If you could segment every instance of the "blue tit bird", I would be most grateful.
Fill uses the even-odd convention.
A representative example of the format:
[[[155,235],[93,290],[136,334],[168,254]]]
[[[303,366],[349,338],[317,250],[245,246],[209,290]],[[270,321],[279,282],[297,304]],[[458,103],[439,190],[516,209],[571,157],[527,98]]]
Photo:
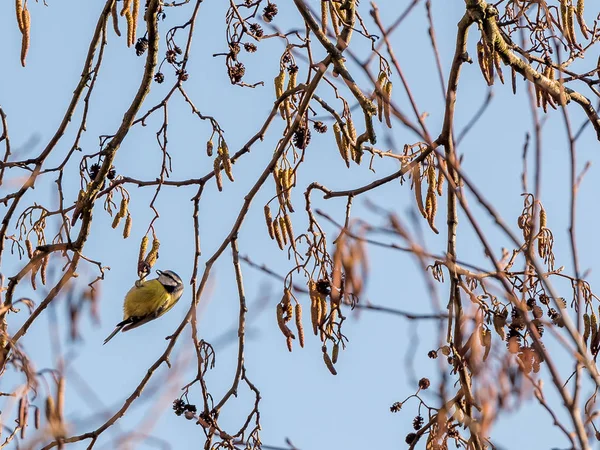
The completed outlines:
[[[158,278],[146,281],[140,280],[136,281],[135,286],[130,289],[124,300],[124,320],[117,324],[115,330],[105,339],[104,345],[120,331],[127,331],[140,326],[161,316],[167,312],[175,305],[182,295],[184,287],[181,278],[174,272],[169,270],[163,271],[157,270]]]

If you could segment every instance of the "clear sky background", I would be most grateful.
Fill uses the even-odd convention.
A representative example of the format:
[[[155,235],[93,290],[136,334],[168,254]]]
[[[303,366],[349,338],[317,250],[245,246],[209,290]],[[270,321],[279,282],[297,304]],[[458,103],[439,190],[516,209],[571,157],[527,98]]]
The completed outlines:
[[[320,341],[309,332],[306,347],[289,353],[275,320],[275,305],[281,294],[280,283],[246,265],[242,266],[250,310],[246,360],[247,374],[261,392],[262,443],[285,448],[286,436],[301,450],[387,448],[403,448],[418,404],[408,402],[400,413],[390,414],[389,406],[414,392],[421,376],[438,381],[438,362],[427,358],[428,350],[437,347],[438,327],[430,322],[414,323],[397,316],[369,311],[348,314],[344,329],[350,343],[339,359],[337,377],[331,376],[321,360]],[[135,280],[139,241],[153,215],[148,206],[155,189],[129,186],[134,231],[128,240],[110,226],[112,219],[97,202],[91,235],[84,254],[111,267],[101,285],[100,324],[94,324],[86,314],[81,323],[82,340],[70,342],[65,297],[59,298],[21,341],[39,370],[56,364],[50,345],[51,316],[58,317],[60,345],[67,358],[67,419],[74,434],[93,430],[120,407],[167,345],[164,338],[172,333],[185,315],[193,294],[189,284],[179,304],[166,316],[102,346],[102,342],[122,316],[122,299]],[[19,65],[20,38],[10,1],[0,7],[0,103],[8,116],[9,132],[19,158],[37,156],[56,130],[80,76],[88,45],[104,2],[48,1],[48,6],[29,2],[32,19],[31,47],[25,69]],[[202,3],[188,69],[191,78],[184,85],[200,112],[214,116],[223,127],[231,151],[237,151],[260,128],[275,100],[272,83],[284,43],[275,39],[261,42],[256,54],[242,54],[248,83],[264,80],[266,86],[248,90],[230,84],[223,59],[212,54],[227,51],[225,36],[226,2],[210,1]],[[521,159],[525,134],[532,131],[532,120],[524,82],[519,80],[517,97],[508,85],[494,85],[492,105],[458,148],[465,170],[514,230],[522,206]],[[203,447],[204,435],[201,427],[172,413],[171,402],[195,375],[195,358],[189,327],[179,340],[172,358],[177,375],[163,365],[128,414],[98,440],[97,449],[115,448],[115,431],[151,434],[152,439],[130,441],[131,448],[153,448],[194,449]],[[98,151],[98,135],[114,133],[137,89],[145,61],[109,30],[107,47],[81,148],[87,154]],[[199,309],[199,335],[217,348],[216,367],[207,376],[208,387],[217,400],[231,386],[237,361],[235,334],[239,307],[229,249],[214,267],[211,295],[203,298]],[[247,193],[271,157],[284,122],[277,118],[263,142],[259,142],[234,167],[235,183],[226,182],[222,194],[209,182],[200,204],[202,266],[226,237]],[[395,51],[431,132],[437,136],[443,119],[443,100],[428,39],[424,4],[392,35]],[[557,265],[573,273],[568,243],[569,155],[561,112],[551,111],[543,125],[543,201],[554,234]],[[370,253],[371,274],[362,302],[420,313],[433,312],[422,274],[413,258],[392,250],[372,247]],[[314,134],[292,198],[297,210],[293,218],[297,233],[307,226],[303,208],[303,189],[314,180],[332,189],[354,188],[398,169],[390,160],[375,161],[375,175],[366,163],[346,169],[330,134]],[[194,256],[192,210],[196,187],[164,187],[156,203],[161,215],[156,227],[162,246],[156,268],[174,270],[187,282],[191,278]],[[169,108],[169,150],[173,158],[173,180],[204,176],[213,167],[204,150],[211,126],[194,118],[181,98],[175,97]],[[525,398],[512,413],[503,415],[491,435],[500,448],[562,449],[569,445],[531,398]],[[159,175],[162,156],[154,138],[161,119],[153,116],[144,127],[133,127],[118,152],[115,164],[118,174],[151,181]],[[293,266],[266,233],[262,208],[275,192],[270,180],[258,195],[239,236],[240,253],[283,274]],[[582,270],[593,269],[598,248],[596,207],[599,184],[596,165],[592,165],[580,191],[581,217],[577,225]],[[394,182],[356,199],[353,214],[381,225],[385,221],[366,210],[366,199],[395,211],[413,225],[414,197],[408,186]],[[433,11],[443,67],[447,78],[455,43],[456,25],[464,11],[463,1],[433,1]],[[480,106],[488,90],[476,64],[462,66],[455,125],[460,132]],[[244,389],[223,410],[220,424],[227,429],[237,429],[252,408],[253,396]],[[465,218],[460,216],[458,250],[461,259],[485,265],[485,256]],[[379,127],[379,149],[400,151],[404,144],[416,142],[416,136],[396,123],[391,134]],[[54,209],[58,205],[53,177],[43,178],[24,204],[37,202]],[[590,126],[578,142],[578,167],[597,159],[598,143]],[[276,25],[285,31],[302,24],[292,2],[280,1]],[[508,242],[471,198],[471,204],[494,243],[497,255]],[[166,20],[160,24],[161,40],[168,29],[188,18],[194,2],[182,8],[168,8]],[[141,111],[145,112],[163,97],[175,79],[169,67],[164,85],[155,84]],[[72,144],[81,112],[81,106],[51,161],[60,162]],[[378,2],[385,24],[392,22],[408,2],[390,0]],[[345,199],[323,201],[315,195],[315,206],[326,210],[339,221],[343,220]],[[418,221],[431,251],[443,253],[446,234],[434,236],[423,221]],[[410,109],[396,73],[394,101],[408,114]],[[1,273],[14,274],[25,262],[7,254]],[[83,264],[79,272],[82,287],[96,276],[94,266]],[[65,179],[69,203],[76,199],[80,178]],[[355,34],[351,47],[365,58],[369,42]],[[16,293],[39,301],[45,290],[33,292],[25,281]],[[575,104],[567,109],[576,128],[585,118]],[[23,180],[13,174],[0,189],[3,196]],[[2,392],[21,381],[10,374],[2,379]],[[476,27],[470,28],[469,53],[475,58]],[[15,331],[27,314],[11,315],[10,330]],[[445,205],[440,204],[437,226],[444,231]],[[437,286],[443,304],[447,301],[447,285]],[[193,389],[189,401],[201,405],[201,396]],[[565,379],[573,368],[566,364],[558,364]],[[78,158],[67,167],[67,173],[77,174]],[[424,396],[434,406],[438,400],[434,390]],[[337,231],[323,221],[331,242]],[[369,20],[367,1],[361,3],[362,15]],[[588,70],[595,66],[596,56],[589,54]],[[588,278],[593,287],[598,277],[593,270]],[[88,441],[67,447],[85,449]],[[363,79],[359,69],[351,67],[358,80]],[[569,298],[570,286],[558,286]],[[392,237],[381,235],[379,240],[392,243]],[[549,383],[546,395],[556,399]],[[329,97],[323,85],[317,92]]]

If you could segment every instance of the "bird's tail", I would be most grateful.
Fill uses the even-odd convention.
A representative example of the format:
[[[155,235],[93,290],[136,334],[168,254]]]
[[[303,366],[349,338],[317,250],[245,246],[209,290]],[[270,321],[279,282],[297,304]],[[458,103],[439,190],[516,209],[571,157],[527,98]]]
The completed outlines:
[[[119,323],[114,330],[104,341],[103,345],[104,345],[113,338],[116,334],[122,330],[122,328],[127,324],[125,323]]]

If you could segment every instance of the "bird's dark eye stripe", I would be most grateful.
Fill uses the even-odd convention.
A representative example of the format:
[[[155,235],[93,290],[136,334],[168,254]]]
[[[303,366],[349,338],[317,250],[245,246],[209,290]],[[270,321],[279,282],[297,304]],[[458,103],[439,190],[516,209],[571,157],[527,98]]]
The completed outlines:
[[[162,272],[162,275],[164,275],[172,280],[176,283],[178,284],[181,283],[181,279],[180,278],[175,276],[170,272]]]

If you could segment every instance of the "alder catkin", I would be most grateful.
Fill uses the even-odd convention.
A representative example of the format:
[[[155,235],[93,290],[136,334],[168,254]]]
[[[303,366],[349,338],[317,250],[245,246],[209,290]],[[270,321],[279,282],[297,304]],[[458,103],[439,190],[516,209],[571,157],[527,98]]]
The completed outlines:
[[[576,17],[582,34],[586,40],[589,39],[589,35],[587,26],[584,19],[584,0],[579,0],[577,1],[576,10]]]
[[[428,217],[425,209],[423,204],[421,183],[420,174],[420,163],[418,163],[413,166],[412,171],[412,178],[414,185],[414,189],[417,206],[420,212],[424,218]]]
[[[305,340],[304,330],[302,322],[302,307],[300,303],[295,304],[295,321],[299,339],[300,346],[303,348],[304,346],[304,338]]]
[[[21,58],[21,63],[24,68],[26,64],[26,59],[30,44],[30,15],[29,11],[26,6],[22,11],[22,22],[23,26],[22,35]]]
[[[584,330],[583,339],[586,346],[587,346],[587,342],[590,335],[590,316],[586,313],[584,313],[583,316],[584,326]]]
[[[47,274],[47,270],[49,259],[49,255],[47,255],[42,258],[40,269],[40,273],[42,285],[46,285]]]
[[[18,27],[22,34],[24,31],[24,27],[23,18],[22,14],[23,8],[21,0],[16,0],[15,3],[16,16]]]
[[[145,259],[146,263],[148,264],[150,268],[152,268],[158,258],[158,252],[160,245],[160,241],[156,238],[153,239],[153,240],[151,249]]]
[[[324,34],[327,34],[328,16],[328,14],[329,2],[328,2],[322,0],[321,3],[321,29]]]
[[[344,142],[345,140],[341,132],[341,128],[337,120],[333,125],[333,129],[336,142],[339,151],[341,156],[345,163],[348,168],[350,167],[350,160],[349,149],[348,145]]]
[[[288,213],[283,215],[285,228],[287,234],[289,237],[290,243],[295,250],[295,240],[293,230],[292,222],[290,217]]]
[[[392,82],[388,81],[384,87],[384,115],[387,127],[392,128],[391,118],[390,113],[390,106],[392,91]]]
[[[284,91],[286,73],[284,69],[281,69],[279,74],[275,77],[274,81],[276,97],[278,99],[281,97]]]
[[[442,161],[439,162],[440,166],[438,172],[438,178],[436,183],[437,187],[437,192],[439,196],[443,196],[443,187],[445,180],[444,170],[442,169],[445,169],[445,163]]]
[[[331,373],[333,375],[337,375],[337,372],[327,352],[327,350],[325,346],[324,345],[322,349],[323,351],[323,357],[325,364]]]
[[[130,234],[132,226],[132,219],[131,214],[128,213],[127,216],[123,232],[123,236],[126,240],[130,235]]]
[[[266,223],[269,235],[271,239],[275,239],[275,236],[273,228],[273,220],[270,208],[268,204],[264,206],[264,211]]]
[[[140,0],[133,0],[132,13],[132,23],[131,40],[132,46],[135,42],[136,38],[138,19],[139,13]]]
[[[280,249],[282,250],[285,248],[283,240],[282,232],[280,229],[279,224],[277,219],[276,218],[273,222],[273,229],[276,241]]]
[[[127,26],[127,46],[130,47],[133,43],[133,35],[134,31],[133,29],[134,27],[133,18],[130,10],[128,9],[129,10],[125,11],[125,15]]]
[[[33,246],[30,240],[26,238],[25,242],[27,253],[29,258],[31,259],[33,256]]]
[[[138,264],[140,263],[144,260],[144,256],[146,253],[149,241],[149,240],[148,236],[144,235],[141,241],[140,247],[138,260]]]
[[[279,227],[281,231],[281,235],[283,240],[284,245],[287,245],[288,243],[288,236],[286,231],[286,227],[285,220],[280,214],[279,219]]]
[[[293,333],[286,324],[286,322],[284,316],[284,306],[280,303],[278,303],[277,308],[277,319],[278,325],[283,334],[286,338],[289,338],[294,339],[295,337]]]
[[[115,1],[111,9],[111,13],[112,19],[113,29],[116,35],[120,37],[121,33],[119,29],[118,21],[117,2]]]
[[[220,156],[217,156],[214,160],[213,165],[215,177],[216,182],[218,190],[221,192],[223,189],[223,184],[221,170],[221,160]]]
[[[338,359],[339,353],[339,344],[337,341],[334,345],[332,352],[332,357],[331,357],[333,365],[334,364],[336,364]]]

